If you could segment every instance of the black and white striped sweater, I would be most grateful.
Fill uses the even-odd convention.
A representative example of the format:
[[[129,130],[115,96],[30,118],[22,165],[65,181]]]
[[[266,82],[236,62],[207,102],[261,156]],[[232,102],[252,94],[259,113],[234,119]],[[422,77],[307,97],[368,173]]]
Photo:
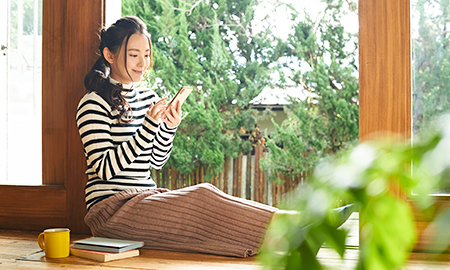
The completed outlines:
[[[147,112],[151,103],[159,100],[154,91],[133,88],[129,91],[122,91],[123,95],[132,108],[134,121],[127,123],[119,123],[117,119],[118,111],[112,109],[103,98],[94,92],[86,94],[79,103],[76,118],[87,161],[87,170],[88,180],[85,190],[85,197],[88,210],[96,203],[121,191],[131,188],[147,188],[156,186],[150,175],[150,167],[160,169],[167,161],[171,152],[173,139],[177,128],[169,128],[165,123],[154,120]]]

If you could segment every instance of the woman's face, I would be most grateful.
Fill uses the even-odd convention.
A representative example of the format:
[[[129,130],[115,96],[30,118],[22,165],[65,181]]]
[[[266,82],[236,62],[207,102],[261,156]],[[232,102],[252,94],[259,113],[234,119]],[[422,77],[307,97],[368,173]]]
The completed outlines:
[[[125,52],[125,40],[119,52],[115,57],[116,61],[111,64],[111,77],[116,80],[124,84],[129,84],[133,82],[138,82],[142,80],[144,72],[150,65],[150,50],[148,38],[142,34],[134,34],[129,38],[127,47]],[[126,52],[126,60],[126,64],[125,61],[125,54]]]

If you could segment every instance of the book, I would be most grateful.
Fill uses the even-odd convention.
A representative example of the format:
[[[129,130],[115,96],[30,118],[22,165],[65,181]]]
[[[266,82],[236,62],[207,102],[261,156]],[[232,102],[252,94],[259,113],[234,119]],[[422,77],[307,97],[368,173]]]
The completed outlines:
[[[120,253],[117,253],[105,252],[88,250],[78,249],[71,247],[70,250],[71,255],[102,262],[105,262],[127,258],[139,256],[139,250],[135,249],[134,249]]]
[[[115,253],[119,253],[138,248],[143,247],[144,243],[140,241],[136,241],[117,239],[109,238],[95,237],[74,241],[73,248],[78,249],[98,251]]]

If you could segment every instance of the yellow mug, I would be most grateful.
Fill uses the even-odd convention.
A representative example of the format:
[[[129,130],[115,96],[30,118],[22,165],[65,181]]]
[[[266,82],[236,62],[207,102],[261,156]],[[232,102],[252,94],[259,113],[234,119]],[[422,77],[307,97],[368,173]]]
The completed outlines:
[[[44,230],[44,232],[40,233],[38,239],[38,243],[41,249],[45,250],[45,256],[49,258],[64,258],[69,256],[70,238],[70,230],[67,228],[53,228]]]

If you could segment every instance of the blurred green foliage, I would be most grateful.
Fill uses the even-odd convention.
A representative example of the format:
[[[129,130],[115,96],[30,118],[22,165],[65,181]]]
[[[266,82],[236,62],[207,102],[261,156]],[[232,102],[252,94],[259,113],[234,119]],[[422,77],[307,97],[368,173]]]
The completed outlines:
[[[347,231],[337,227],[342,223],[334,212],[334,208],[340,205],[342,198],[346,198],[359,210],[360,234],[359,258],[356,269],[400,269],[406,262],[417,237],[412,211],[412,205],[427,215],[433,208],[433,196],[428,195],[450,178],[450,160],[446,157],[450,149],[450,117],[443,117],[441,121],[415,137],[414,141],[400,141],[390,137],[362,143],[335,158],[330,157],[324,160],[314,169],[314,173],[300,193],[296,194],[297,200],[289,206],[301,214],[282,217],[274,221],[269,229],[260,258],[266,269],[319,269],[323,268],[315,255],[320,245],[325,242],[343,258]],[[447,229],[450,211],[443,211],[432,225],[439,229],[435,235],[440,242],[439,247],[441,251],[448,247],[450,240],[450,234]],[[411,205],[399,194],[404,194],[413,201]]]

